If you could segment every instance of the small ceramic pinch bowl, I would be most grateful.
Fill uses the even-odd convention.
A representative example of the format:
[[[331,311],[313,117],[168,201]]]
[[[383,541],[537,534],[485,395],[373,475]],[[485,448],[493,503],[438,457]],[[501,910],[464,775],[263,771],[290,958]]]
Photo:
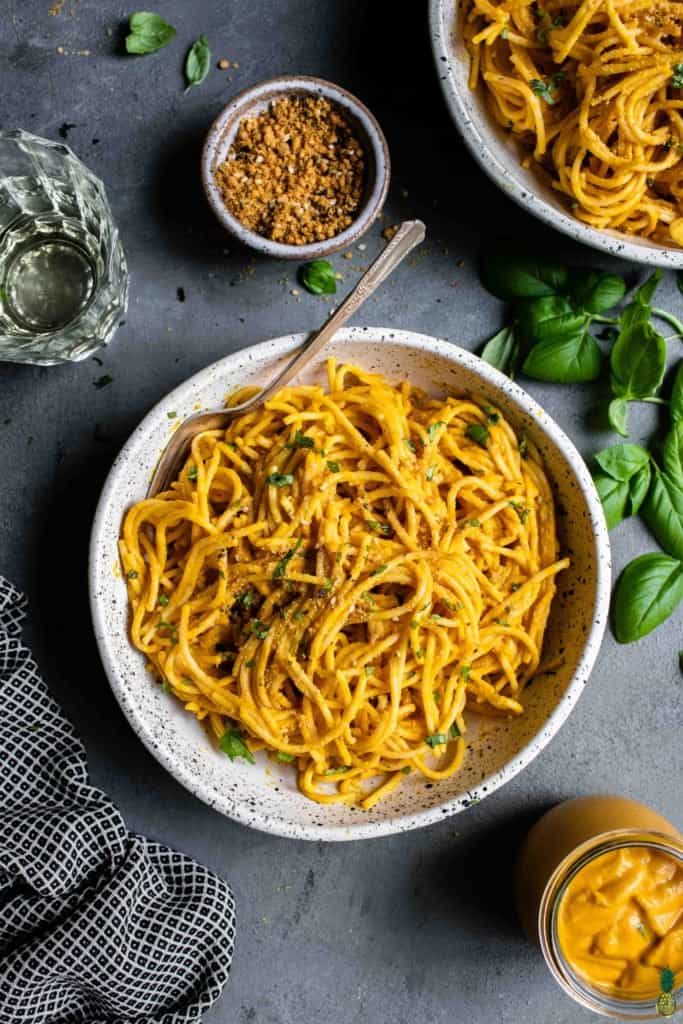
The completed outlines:
[[[386,198],[390,179],[390,159],[386,139],[376,119],[362,102],[342,87],[316,77],[298,76],[285,76],[266,81],[241,92],[223,109],[210,128],[204,146],[201,164],[202,181],[209,204],[220,223],[242,243],[261,253],[279,258],[306,261],[325,257],[353,244],[366,232],[381,210]],[[272,240],[249,229],[227,208],[215,178],[216,170],[225,161],[240,124],[245,117],[254,117],[268,108],[273,101],[295,95],[327,99],[338,107],[353,128],[364,150],[366,163],[363,196],[355,219],[344,231],[330,238],[302,245],[288,244]]]

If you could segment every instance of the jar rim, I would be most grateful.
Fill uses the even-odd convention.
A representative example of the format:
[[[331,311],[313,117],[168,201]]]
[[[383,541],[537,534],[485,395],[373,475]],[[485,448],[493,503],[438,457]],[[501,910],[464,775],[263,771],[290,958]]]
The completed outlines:
[[[569,883],[583,867],[598,857],[623,847],[642,846],[653,847],[678,860],[683,868],[683,839],[653,830],[620,829],[602,833],[582,843],[563,858],[547,882],[541,900],[537,923],[540,946],[547,965],[555,980],[569,996],[584,1007],[602,1015],[623,1020],[652,1020],[660,1018],[656,998],[636,999],[622,999],[609,995],[587,985],[570,966],[561,949],[557,934],[557,916],[560,904]],[[683,996],[683,983],[676,988],[674,996]],[[683,999],[673,1013],[683,1012]]]

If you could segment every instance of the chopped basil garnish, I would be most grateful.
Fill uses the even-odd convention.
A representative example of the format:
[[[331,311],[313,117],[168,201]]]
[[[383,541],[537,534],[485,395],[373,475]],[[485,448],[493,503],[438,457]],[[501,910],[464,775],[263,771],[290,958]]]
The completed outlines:
[[[250,626],[251,631],[259,641],[265,639],[268,634],[270,627],[270,623],[265,623],[258,619],[255,619]]]
[[[298,551],[302,543],[302,538],[298,538],[294,547],[288,551],[278,563],[273,573],[273,580],[284,577],[287,569],[288,564]]]
[[[341,467],[339,462],[331,460],[333,461],[327,461],[327,466],[331,473],[336,473],[340,472]]]
[[[137,579],[139,574],[136,570],[130,570],[127,574],[127,578],[131,580]]]
[[[426,737],[426,742],[432,749],[437,746],[442,745],[447,743],[447,736],[442,733],[437,733]]]
[[[290,763],[295,760],[295,756],[291,754],[284,752],[278,751],[276,755],[276,760],[280,762],[286,763]]]
[[[291,485],[294,481],[294,477],[292,474],[272,473],[266,479],[266,483],[271,486],[274,486],[279,488]]]
[[[484,424],[476,423],[468,425],[465,432],[467,437],[468,437],[482,447],[486,449],[489,435],[488,427]]]
[[[224,733],[220,740],[220,749],[232,760],[239,758],[243,758],[253,764],[256,762],[253,754],[247,745],[241,733],[236,728],[231,728]]]
[[[298,449],[302,448],[311,449],[315,447],[315,442],[313,438],[304,434],[300,431],[297,430],[293,441],[287,443],[285,447],[288,449]]]

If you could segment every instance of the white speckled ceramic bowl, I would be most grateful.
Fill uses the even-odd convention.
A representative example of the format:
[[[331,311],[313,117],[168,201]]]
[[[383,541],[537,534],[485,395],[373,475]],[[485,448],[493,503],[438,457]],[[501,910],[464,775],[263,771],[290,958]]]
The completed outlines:
[[[292,334],[231,354],[189,379],[150,411],[116,459],[101,495],[92,531],[89,581],[94,628],[103,663],[117,699],[132,726],[149,750],[185,787],[220,812],[244,824],[281,835],[314,840],[346,840],[379,836],[427,825],[458,812],[497,789],[533,760],[565,721],[585,686],[599,649],[608,614],[610,581],[609,541],[600,502],[584,462],[568,438],[551,419],[519,386],[462,348],[427,336],[382,328],[353,328],[340,331],[324,353],[398,380],[406,378],[433,394],[466,394],[499,406],[514,426],[538,444],[556,489],[563,550],[572,557],[572,567],[561,575],[547,635],[546,653],[565,659],[556,674],[539,678],[525,696],[526,714],[517,721],[469,718],[469,748],[463,769],[448,781],[433,785],[413,773],[397,791],[369,811],[313,803],[298,793],[292,767],[273,763],[260,753],[255,765],[230,760],[212,746],[194,717],[152,681],[141,654],[129,643],[126,587],[119,568],[117,541],[126,507],[145,495],[151,472],[172,428],[169,412],[185,417],[198,407],[207,408],[222,405],[228,387],[267,381],[304,337]],[[305,381],[324,381],[324,358],[317,359],[304,375]]]
[[[326,257],[357,242],[372,224],[384,205],[390,181],[390,159],[386,139],[375,117],[362,102],[342,87],[319,78],[307,76],[282,76],[258,84],[240,93],[221,111],[208,132],[202,155],[201,166],[202,183],[210,206],[220,223],[244,244],[266,255],[303,262]],[[364,196],[354,221],[343,231],[329,239],[302,245],[287,244],[271,240],[247,228],[227,208],[215,179],[216,170],[225,160],[241,123],[245,117],[253,117],[264,111],[274,100],[293,95],[304,95],[324,98],[337,105],[355,130],[356,136],[364,149],[366,164]]]
[[[514,139],[500,128],[487,111],[482,92],[469,89],[468,79],[470,63],[468,54],[457,29],[457,0],[430,0],[430,29],[437,70],[447,105],[464,141],[482,168],[507,195],[535,216],[578,241],[621,258],[645,264],[670,268],[683,268],[683,249],[666,246],[611,230],[597,230],[571,216],[557,192],[544,183],[532,169],[524,169],[520,163],[520,151]]]

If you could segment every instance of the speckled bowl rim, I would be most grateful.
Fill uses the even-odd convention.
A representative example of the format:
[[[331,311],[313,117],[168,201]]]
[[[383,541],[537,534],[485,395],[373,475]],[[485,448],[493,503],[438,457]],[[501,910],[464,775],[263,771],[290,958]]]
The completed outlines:
[[[683,268],[683,250],[645,242],[635,243],[624,233],[593,228],[548,203],[540,194],[535,194],[528,184],[514,176],[498,157],[494,148],[485,140],[463,102],[453,70],[460,59],[453,48],[453,30],[457,0],[429,0],[430,33],[438,77],[447,106],[464,142],[479,165],[494,182],[519,205],[536,217],[568,236],[595,249],[642,264],[674,269]]]
[[[343,87],[318,77],[291,75],[269,79],[240,92],[226,105],[213,122],[207,134],[201,157],[201,172],[202,182],[209,205],[222,226],[247,246],[263,254],[284,259],[305,261],[325,257],[353,244],[367,231],[382,209],[388,192],[391,170],[388,144],[378,121],[364,103]],[[329,239],[304,245],[291,245],[273,241],[246,228],[226,207],[214,176],[214,160],[223,140],[226,123],[235,117],[237,125],[253,105],[265,102],[270,97],[283,92],[301,93],[305,92],[321,95],[349,111],[363,127],[373,157],[375,174],[369,193],[359,214],[348,228]]]
[[[595,544],[595,592],[592,623],[583,640],[583,648],[570,682],[557,705],[533,737],[499,770],[481,780],[479,784],[461,795],[425,810],[379,822],[324,826],[303,824],[262,812],[241,802],[225,799],[157,741],[131,701],[126,679],[118,670],[113,639],[107,620],[107,603],[99,597],[105,587],[102,552],[112,540],[104,534],[109,502],[115,499],[121,478],[127,476],[130,456],[147,433],[150,422],[166,421],[168,408],[180,407],[191,392],[206,387],[217,372],[228,378],[233,364],[246,358],[256,360],[265,355],[274,360],[289,353],[304,341],[305,334],[290,334],[242,349],[213,363],[185,381],[157,403],[142,420],[116,458],[101,493],[92,528],[89,555],[89,597],[95,637],[110,685],[129,723],[152,755],[189,791],[225,816],[261,831],[285,837],[317,841],[343,841],[380,837],[432,824],[457,813],[490,795],[526,767],[547,745],[574,709],[599,652],[609,610],[611,579],[610,541],[600,500],[585,462],[570,439],[546,412],[540,421],[538,404],[520,386],[470,352],[451,343],[422,334],[383,327],[355,327],[342,329],[336,337],[343,341],[364,341],[370,344],[389,340],[394,345],[431,353],[464,368],[504,394],[522,413],[534,420],[538,430],[569,462],[587,511]]]

